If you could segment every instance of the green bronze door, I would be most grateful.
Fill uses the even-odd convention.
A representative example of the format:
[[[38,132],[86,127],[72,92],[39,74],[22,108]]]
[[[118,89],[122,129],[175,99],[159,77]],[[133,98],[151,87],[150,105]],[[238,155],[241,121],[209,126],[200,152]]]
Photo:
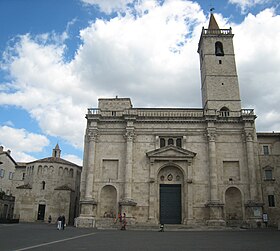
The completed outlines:
[[[161,184],[160,187],[160,223],[163,224],[181,224],[181,185],[179,184]]]

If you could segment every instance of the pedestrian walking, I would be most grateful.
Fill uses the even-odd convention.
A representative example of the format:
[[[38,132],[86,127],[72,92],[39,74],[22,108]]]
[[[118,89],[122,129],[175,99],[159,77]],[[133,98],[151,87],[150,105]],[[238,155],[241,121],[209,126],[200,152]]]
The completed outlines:
[[[62,218],[60,215],[57,220],[57,229],[60,230],[61,230],[62,224]]]
[[[52,220],[52,218],[50,214],[48,218],[48,223],[50,224]]]
[[[65,228],[65,217],[66,216],[62,215],[61,220],[62,229],[64,230]]]
[[[123,213],[121,226],[121,230],[126,230],[127,221],[126,220],[126,215],[127,214]]]

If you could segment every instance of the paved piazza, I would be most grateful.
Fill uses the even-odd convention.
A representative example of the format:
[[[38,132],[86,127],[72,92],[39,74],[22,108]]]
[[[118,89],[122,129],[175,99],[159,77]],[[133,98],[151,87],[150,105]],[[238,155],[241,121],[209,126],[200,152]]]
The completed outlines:
[[[155,251],[198,250],[239,250],[249,251],[264,250],[279,250],[280,244],[280,231],[268,229],[252,230],[220,231],[200,231],[196,230],[186,231],[167,231],[163,232],[151,231],[137,231],[129,230],[125,231],[115,230],[98,231],[90,229],[81,229],[70,227],[63,231],[56,230],[55,225],[39,224],[34,223],[8,225],[0,224],[0,251],[41,250],[92,250],[96,251],[111,250],[127,250],[140,251],[147,250]]]

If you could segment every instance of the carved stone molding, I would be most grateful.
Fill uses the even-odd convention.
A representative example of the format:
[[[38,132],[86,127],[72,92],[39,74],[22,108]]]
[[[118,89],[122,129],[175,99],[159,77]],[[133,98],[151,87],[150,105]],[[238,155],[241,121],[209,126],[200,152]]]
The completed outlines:
[[[124,206],[136,206],[137,204],[134,200],[130,199],[124,199],[120,201],[119,200],[119,205]]]
[[[97,142],[98,140],[98,130],[96,129],[88,129],[87,132],[87,137],[88,141],[93,141]]]
[[[124,137],[129,141],[133,141],[135,137],[134,129],[127,129],[125,134]]]
[[[224,203],[223,203],[218,200],[210,200],[212,201],[208,201],[205,205],[205,207],[224,207]]]
[[[210,141],[215,141],[216,140],[216,136],[217,136],[215,132],[208,131],[206,135],[209,142]]]
[[[253,134],[250,132],[245,132],[246,140],[247,141],[253,141]]]
[[[80,200],[80,204],[86,204],[93,205],[97,205],[97,203],[95,199],[82,199],[84,200]]]

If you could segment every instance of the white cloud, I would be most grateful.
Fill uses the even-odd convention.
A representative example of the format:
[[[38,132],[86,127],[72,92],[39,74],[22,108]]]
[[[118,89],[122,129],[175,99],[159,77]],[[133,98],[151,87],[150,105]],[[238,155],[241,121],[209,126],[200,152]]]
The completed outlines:
[[[66,155],[61,156],[62,158],[78,165],[82,166],[82,161],[83,161],[82,159],[75,155],[70,154],[66,154]]]
[[[280,55],[278,41],[280,41],[280,16],[275,14],[273,9],[266,9],[255,16],[250,14],[245,18],[244,22],[239,25],[233,25],[233,30],[236,35],[234,41],[236,56],[239,79],[241,90],[243,107],[244,106],[256,108],[256,114],[258,115],[257,124],[257,130],[272,130],[279,131],[280,113],[277,109],[280,105],[280,91],[279,87],[280,71],[279,73]],[[275,116],[267,116],[272,113]]]
[[[0,105],[16,105],[28,111],[38,122],[43,132],[49,135],[59,136],[75,146],[82,148],[84,131],[86,124],[84,116],[88,107],[96,107],[98,97],[131,97],[134,107],[146,106],[155,107],[201,107],[200,95],[199,57],[196,51],[202,26],[207,26],[208,21],[198,4],[186,1],[175,0],[166,2],[162,5],[158,5],[155,1],[143,1],[137,7],[137,14],[129,12],[123,16],[118,16],[107,21],[99,19],[80,32],[82,43],[71,61],[65,61],[65,49],[64,40],[68,35],[46,34],[34,37],[27,35],[21,36],[16,43],[7,50],[5,57],[4,65],[9,72],[12,81],[2,84],[0,92]],[[277,48],[280,40],[280,17],[274,14],[272,10],[266,10],[255,16],[250,14],[241,24],[226,24],[227,20],[220,15],[215,15],[220,26],[225,28],[232,26],[235,34],[234,43],[242,97],[243,106],[256,108],[258,118],[257,122],[259,130],[279,130],[280,117],[279,112],[274,108],[280,106],[278,85],[279,75],[277,68],[280,63],[280,52]],[[273,116],[265,115],[273,111]]]
[[[257,5],[263,4],[266,3],[271,2],[271,0],[229,0],[229,3],[238,5],[241,9],[242,13],[246,13],[248,9],[249,9]]]
[[[101,95],[120,96],[130,96],[139,103],[143,105],[161,102],[161,105],[166,105],[171,103],[176,100],[175,96],[180,95],[173,86],[181,90],[182,97],[184,92],[192,93],[196,91],[198,97],[199,93],[198,58],[196,51],[202,25],[206,20],[201,9],[198,5],[190,2],[176,1],[167,1],[163,6],[153,6],[148,12],[148,14],[144,14],[137,18],[128,14],[124,17],[117,17],[108,21],[98,20],[89,27],[81,31],[81,36],[84,45],[79,50],[76,58],[73,64],[75,70],[82,75],[80,78],[83,83],[88,83],[92,86],[97,84]],[[188,103],[194,105],[196,101],[191,97]],[[142,13],[147,13],[145,10],[146,6],[142,6]],[[192,63],[194,57],[197,64]],[[162,101],[169,95],[165,102]]]
[[[0,93],[0,104],[7,104],[19,106],[30,112],[31,116],[35,118],[44,132],[50,135],[59,135],[76,146],[82,147],[83,129],[85,125],[83,118],[87,106],[83,101],[84,99],[97,98],[93,95],[84,90],[78,78],[73,74],[70,65],[64,62],[64,45],[52,40],[52,44],[38,42],[38,36],[33,39],[28,35],[20,37],[20,42],[15,44],[15,47],[10,48],[6,56],[5,66],[9,69],[11,75],[14,80],[13,84],[7,82],[7,87],[12,87],[15,92],[4,92]]]
[[[24,129],[19,129],[7,126],[1,126],[0,129],[0,144],[4,146],[5,148],[13,150],[12,151],[12,155],[15,160],[24,162],[27,161],[31,161],[35,159],[26,153],[38,152],[42,151],[45,146],[49,145],[49,140],[43,135],[28,132]]]
[[[183,98],[185,92],[198,94],[189,96],[188,103],[193,105],[199,98],[198,69],[198,64],[192,64],[194,55],[198,63],[196,49],[201,27],[194,24],[205,22],[205,16],[197,4],[177,0],[168,2],[162,6],[156,5],[154,1],[144,3],[138,6],[139,17],[135,18],[134,14],[128,14],[123,17],[117,17],[108,21],[98,20],[87,28],[81,31],[81,38],[83,42],[72,61],[68,62],[64,61],[65,46],[63,42],[67,35],[45,34],[33,37],[27,34],[18,38],[18,42],[6,50],[4,65],[11,75],[12,81],[3,86],[12,91],[4,91],[0,93],[0,104],[16,105],[28,111],[38,122],[44,133],[55,136],[59,136],[76,146],[82,147],[84,130],[86,123],[84,116],[87,107],[96,106],[97,98],[107,96],[128,96],[141,105],[181,105],[175,103],[179,94]],[[178,92],[174,86],[183,91]],[[189,40],[185,39],[189,35]]]
[[[3,124],[7,126],[14,127],[14,123],[12,121],[8,120],[9,121],[5,121]]]
[[[80,0],[84,3],[92,5],[96,5],[99,6],[100,10],[105,13],[109,14],[113,12],[114,11],[124,11],[126,8],[127,4],[132,3],[135,1],[133,0]]]

